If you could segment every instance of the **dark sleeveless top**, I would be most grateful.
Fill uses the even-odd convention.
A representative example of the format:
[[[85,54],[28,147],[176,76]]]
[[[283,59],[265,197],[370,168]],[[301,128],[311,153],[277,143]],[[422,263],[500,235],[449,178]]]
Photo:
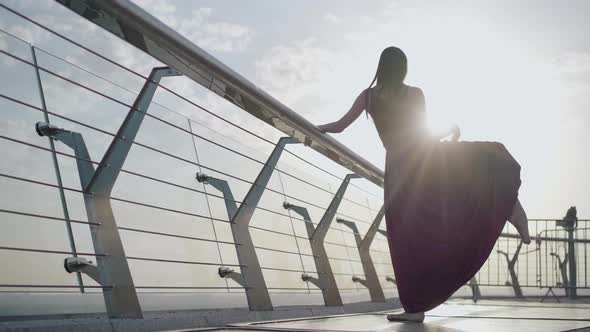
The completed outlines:
[[[408,92],[410,87],[404,86],[401,91],[381,92],[373,88],[367,90],[367,111],[373,119],[378,133],[385,148],[389,150],[390,148],[397,149],[399,145],[422,140],[426,138],[425,123],[425,112],[420,107],[415,99]]]

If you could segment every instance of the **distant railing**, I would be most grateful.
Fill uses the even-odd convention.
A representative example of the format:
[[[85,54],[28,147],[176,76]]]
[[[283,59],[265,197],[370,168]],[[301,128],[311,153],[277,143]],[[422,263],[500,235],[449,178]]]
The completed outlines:
[[[574,237],[574,257],[576,281],[575,286],[570,285],[571,275],[569,268],[571,261],[569,253],[567,229],[557,224],[559,220],[551,219],[530,219],[529,224],[529,229],[532,242],[528,246],[522,245],[519,250],[520,238],[512,226],[506,226],[491,255],[487,262],[477,274],[477,278],[479,286],[506,286],[512,288],[512,293],[518,297],[524,296],[535,288],[542,290],[542,296],[568,296],[570,289],[581,290],[589,289],[588,276],[588,247],[590,243],[589,230],[590,220],[578,220],[578,227],[573,231]]]
[[[379,184],[379,171],[331,139],[325,141],[312,132],[305,138],[279,137],[267,126],[253,129],[226,118],[193,97],[186,96],[169,87],[180,73],[175,69],[156,64],[149,75],[133,70],[84,45],[63,36],[35,20],[0,3],[1,17],[17,21],[50,34],[54,52],[33,44],[11,32],[0,29],[0,70],[4,79],[0,84],[0,108],[3,118],[0,133],[0,150],[6,155],[0,163],[0,185],[4,198],[0,206],[0,261],[4,263],[0,278],[0,312],[6,315],[25,314],[6,294],[69,294],[67,310],[96,310],[86,301],[90,295],[103,294],[104,309],[110,317],[141,317],[144,310],[171,308],[153,300],[160,294],[178,294],[226,296],[238,305],[246,304],[253,310],[270,310],[278,303],[293,303],[295,296],[304,296],[304,302],[340,305],[352,297],[379,302],[395,295],[395,281],[384,231],[381,190],[366,180]],[[559,287],[555,267],[563,250],[558,246],[564,234],[541,235],[541,244],[522,248],[514,265],[521,287]],[[504,286],[510,272],[500,250],[513,255],[519,243],[509,225],[494,251],[472,286]],[[576,236],[579,287],[587,287],[586,254],[586,227],[580,227]],[[550,231],[553,221],[531,221],[531,235]],[[296,142],[303,142],[357,173],[351,173]],[[208,98],[210,90],[219,94],[213,84],[203,87],[196,84],[189,86]],[[303,133],[304,122],[292,120],[285,121]],[[533,248],[535,264],[528,265]],[[535,281],[528,278],[534,265]],[[242,96],[238,108],[248,104]]]

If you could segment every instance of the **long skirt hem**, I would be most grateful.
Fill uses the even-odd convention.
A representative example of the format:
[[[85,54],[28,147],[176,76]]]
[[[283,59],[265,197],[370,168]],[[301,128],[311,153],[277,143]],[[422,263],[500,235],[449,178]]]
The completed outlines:
[[[488,258],[518,198],[518,190],[520,186],[520,166],[502,144],[490,142],[448,142],[417,145],[408,153],[387,152],[385,178],[385,214],[389,246],[401,303],[406,312],[411,313],[428,311],[443,303],[476,274]]]

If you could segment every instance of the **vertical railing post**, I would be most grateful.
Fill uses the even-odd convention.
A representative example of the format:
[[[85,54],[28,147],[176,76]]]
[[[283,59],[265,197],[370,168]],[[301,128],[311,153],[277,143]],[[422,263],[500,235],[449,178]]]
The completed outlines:
[[[575,227],[567,227],[568,239],[568,250],[567,255],[568,253],[569,277],[569,284],[563,286],[570,288],[569,289],[568,293],[569,298],[574,299],[577,297],[577,270],[575,252],[575,238],[574,240]]]
[[[355,237],[360,258],[363,269],[365,275],[365,279],[355,278],[357,282],[359,282],[368,288],[372,302],[385,302],[385,297],[378,278],[375,267],[370,254],[370,246],[378,230],[384,215],[384,208],[382,207],[375,218],[364,237],[362,238],[355,223],[350,221],[339,218],[336,221],[343,224],[352,229]]]
[[[66,259],[64,266],[68,272],[79,272],[86,273],[103,287],[103,294],[108,315],[112,318],[142,318],[142,313],[121,239],[118,230],[111,206],[110,195],[125,160],[142,123],[161,78],[167,76],[179,76],[176,71],[168,67],[153,69],[98,166],[95,170],[82,135],[78,133],[65,130],[41,122],[36,125],[37,132],[42,136],[47,136],[60,141],[74,150],[87,213],[89,221],[93,223],[90,227],[97,263],[95,267],[84,259],[70,258]]]
[[[567,293],[569,298],[574,299],[577,297],[577,271],[575,249],[575,232],[578,224],[577,211],[576,207],[572,205],[568,210],[565,217],[561,220],[557,220],[556,223],[557,226],[562,226],[568,234],[567,242],[568,248],[567,252],[569,263],[569,283],[563,286],[569,289]]]
[[[67,205],[62,179],[54,143],[53,139],[48,138],[54,168],[56,175],[56,177],[60,199],[70,246],[73,256],[77,258],[77,251],[70,220],[69,211]],[[40,100],[44,115],[44,119],[46,123],[50,123],[45,97],[44,91],[39,68],[36,51],[34,46],[31,46],[31,51],[38,87]],[[80,272],[76,272],[76,276],[81,293],[85,292],[82,276]]]
[[[312,282],[322,290],[324,301],[326,306],[342,306],[342,301],[330,263],[324,245],[324,240],[337,211],[346,190],[351,179],[361,177],[355,174],[347,174],[325,212],[316,228],[310,220],[306,223],[306,227],[318,275],[318,279],[305,275],[301,276],[303,280]],[[290,204],[284,206],[300,214],[305,218],[310,219],[306,209],[299,208]]]
[[[227,182],[222,180],[214,179],[202,174],[196,178],[201,182],[205,181],[213,185],[219,190],[223,192],[234,241],[236,245],[236,249],[241,272],[240,274],[220,268],[220,276],[232,278],[245,287],[247,299],[250,310],[255,311],[268,311],[273,309],[270,297],[249,229],[249,224],[284,149],[287,144],[300,143],[296,139],[289,137],[283,137],[278,142],[239,207],[236,210],[236,204]]]

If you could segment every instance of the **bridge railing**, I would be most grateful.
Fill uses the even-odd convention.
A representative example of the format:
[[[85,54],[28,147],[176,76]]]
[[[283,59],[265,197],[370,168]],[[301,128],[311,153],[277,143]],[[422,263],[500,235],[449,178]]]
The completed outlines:
[[[520,240],[517,232],[512,226],[507,224],[488,260],[476,276],[478,283],[481,287],[495,287],[497,295],[532,296],[567,296],[570,288],[575,288],[578,295],[586,296],[590,294],[588,279],[588,250],[590,242],[589,231],[590,220],[578,220],[576,228],[573,232],[576,282],[575,286],[571,285],[571,272],[569,268],[571,264],[568,245],[568,233],[566,229],[558,224],[559,219],[530,219],[529,224],[529,230],[532,242],[529,246],[524,245],[519,248]],[[498,287],[505,289],[501,293]]]
[[[302,121],[281,120],[294,128],[268,126],[244,113],[245,97],[236,102],[236,95],[220,97],[215,84],[195,83],[150,57],[144,60],[151,65],[132,69],[80,42],[72,41],[38,21],[0,3],[4,25],[0,25],[0,109],[2,113],[0,177],[3,198],[0,207],[0,314],[7,316],[38,315],[61,313],[105,312],[111,317],[141,317],[145,310],[162,310],[248,306],[253,310],[271,310],[275,305],[292,304],[340,305],[345,302],[367,300],[379,302],[396,295],[394,276],[386,240],[378,169],[364,161],[337,143],[317,138],[314,133],[296,141],[284,136],[285,129],[301,132]],[[507,268],[496,251],[478,276],[478,285],[503,286]],[[497,247],[513,254],[516,247],[513,230],[508,227]],[[553,285],[546,270],[536,287]],[[558,257],[541,250],[536,253],[549,260]],[[131,56],[146,57],[140,51],[130,50]],[[38,40],[26,40],[30,36],[43,36]],[[110,37],[96,33],[98,39]],[[522,259],[515,266],[521,269]]]
[[[0,174],[3,189],[1,256],[6,267],[0,275],[3,294],[2,313],[16,315],[28,304],[11,301],[18,292],[39,297],[48,293],[69,295],[67,312],[105,310],[111,317],[140,317],[142,310],[248,305],[254,310],[269,310],[273,304],[322,303],[337,305],[350,300],[369,299],[373,288],[382,291],[378,300],[393,296],[392,270],[385,238],[377,233],[370,248],[377,284],[368,284],[355,233],[364,235],[381,213],[380,189],[313,153],[307,147],[290,144],[268,125],[247,128],[220,116],[201,101],[184,96],[167,87],[183,79],[170,69],[155,69],[142,75],[111,62],[43,28],[41,24],[3,7],[3,16],[51,34],[48,48],[34,45],[3,27],[1,50],[3,79],[0,95],[3,114],[2,149],[6,154]],[[190,88],[200,91],[198,97],[211,99],[234,112],[235,108],[194,83]],[[40,314],[64,311],[48,302],[45,310],[29,312]],[[105,294],[102,309],[96,295]],[[344,222],[355,223],[353,230]],[[176,301],[167,301],[171,293]]]

